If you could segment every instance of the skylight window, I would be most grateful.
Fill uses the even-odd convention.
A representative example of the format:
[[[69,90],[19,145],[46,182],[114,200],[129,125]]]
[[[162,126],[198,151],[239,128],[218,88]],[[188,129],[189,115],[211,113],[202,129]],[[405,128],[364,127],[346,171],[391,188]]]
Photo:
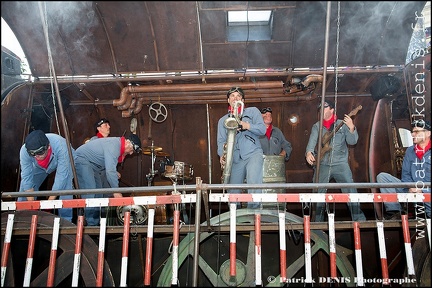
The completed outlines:
[[[248,41],[256,41],[271,40],[272,30],[272,23],[273,15],[271,10],[261,10],[257,11],[228,11],[227,20],[227,38],[229,42]]]

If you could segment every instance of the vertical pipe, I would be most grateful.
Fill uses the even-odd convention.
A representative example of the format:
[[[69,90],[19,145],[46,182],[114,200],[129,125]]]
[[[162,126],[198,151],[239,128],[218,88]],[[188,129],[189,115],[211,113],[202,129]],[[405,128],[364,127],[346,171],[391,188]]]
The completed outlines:
[[[286,233],[285,228],[286,224],[285,217],[285,212],[280,212],[279,215],[279,235],[280,255],[280,282],[283,286],[286,281],[287,281],[286,264]]]
[[[328,215],[329,235],[329,246],[330,266],[330,274],[332,281],[337,278],[337,274],[336,255],[335,232],[335,225],[334,221],[335,217],[334,213],[329,213]]]
[[[33,260],[33,256],[35,245],[36,237],[36,233],[38,217],[37,215],[32,215],[31,225],[30,230],[29,239],[29,243],[27,252],[27,256],[25,268],[24,280],[23,287],[29,287],[30,285],[31,276]]]
[[[127,275],[128,257],[129,241],[130,221],[130,211],[126,211],[124,215],[124,221],[123,240],[122,251],[121,272],[120,287],[126,287],[127,285],[126,280],[127,282]]]
[[[384,285],[389,285],[389,275],[387,259],[386,252],[386,248],[384,234],[383,226],[384,226],[382,221],[378,221],[380,222],[377,222],[377,228],[379,244],[380,257],[381,261],[382,275],[383,282],[381,283]]]
[[[313,283],[312,275],[311,254],[310,232],[310,216],[308,215],[304,215],[304,237],[305,251],[304,255],[305,259],[305,272],[306,270],[305,279],[305,283]]]
[[[230,284],[236,284],[236,232],[236,210],[237,204],[235,203],[230,203]]]
[[[259,213],[255,213],[255,271],[256,277],[255,275],[256,282],[256,286],[262,286],[262,278],[261,273],[262,275],[261,258],[261,251],[262,253],[261,246],[261,214]]]
[[[316,162],[315,183],[318,183],[320,167],[320,162],[321,160],[319,156],[321,152],[322,126],[324,114],[324,106],[327,84],[327,73],[328,57],[329,35],[330,26],[331,10],[331,1],[327,1],[326,27],[325,34],[324,60],[323,65],[323,73],[322,92],[321,105],[320,116],[320,120],[318,140],[318,148],[317,153],[318,159],[317,157]]]
[[[179,228],[180,219],[180,210],[176,209],[174,212],[173,238],[173,242],[172,259],[173,259],[172,264],[172,285],[178,285],[178,255],[179,235],[180,226]],[[177,204],[176,207],[177,209]]]
[[[106,217],[104,217],[100,219],[100,231],[99,238],[98,257],[97,270],[96,287],[102,287],[103,285],[103,280],[104,260],[105,241],[106,237],[106,221],[107,221]],[[108,206],[107,209],[109,208]]]
[[[77,221],[77,230],[76,241],[75,252],[73,268],[72,283],[72,287],[78,287],[79,274],[80,270],[81,250],[82,245],[82,241],[84,225],[84,217],[83,215],[79,215]]]
[[[146,286],[150,286],[151,274],[152,255],[153,249],[153,237],[154,223],[155,209],[149,209],[148,222],[147,236],[146,245],[146,261],[145,274],[144,285]]]
[[[407,264],[407,268],[408,276],[411,279],[416,279],[415,276],[415,271],[414,267],[412,249],[409,230],[408,217],[407,215],[401,215],[402,223],[403,234],[405,250]]]
[[[1,287],[4,287],[7,267],[8,258],[10,249],[10,245],[13,227],[14,221],[14,215],[15,214],[12,213],[8,214],[8,218],[5,235],[2,253],[1,260]]]
[[[196,177],[197,192],[196,196],[195,221],[195,228],[194,247],[193,272],[193,281],[192,286],[194,287],[198,287],[198,276],[199,258],[200,230],[200,225],[201,219],[200,221],[201,211],[201,193],[202,195],[201,187],[202,181],[200,177]]]
[[[360,227],[359,222],[353,222],[354,237],[355,251],[356,269],[357,285],[358,287],[362,287],[364,286],[364,282],[362,264],[361,243]]]
[[[53,231],[50,258],[49,262],[49,266],[47,280],[47,287],[52,287],[54,286],[55,274],[55,268],[57,256],[57,248],[59,235],[60,217],[56,217],[54,218]]]

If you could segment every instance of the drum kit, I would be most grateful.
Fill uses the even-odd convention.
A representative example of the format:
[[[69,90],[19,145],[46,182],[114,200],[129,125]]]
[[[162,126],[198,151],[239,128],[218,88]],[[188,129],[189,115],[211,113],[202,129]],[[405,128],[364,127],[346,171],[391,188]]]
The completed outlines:
[[[152,140],[152,145],[143,148],[143,154],[151,156],[151,165],[150,172],[146,176],[148,182],[148,186],[150,186],[156,174],[160,172],[162,177],[169,178],[173,183],[177,183],[179,180],[184,181],[192,180],[193,176],[193,166],[184,162],[176,161],[172,162],[169,157],[169,153],[163,151],[162,147],[155,146]],[[160,168],[162,169],[156,170],[155,167],[156,157],[164,157],[164,160],[160,160]]]
[[[168,153],[162,151],[162,147],[155,146],[152,140],[152,145],[144,148],[142,154],[151,156],[151,165],[150,172],[146,176],[148,183],[150,187],[155,175],[160,172],[162,177],[169,178],[173,183],[174,187],[174,191],[172,191],[172,194],[185,194],[186,190],[181,193],[175,188],[178,181],[183,181],[183,185],[185,181],[192,180],[193,174],[193,166],[184,162],[179,161],[175,161],[172,163]],[[183,213],[183,219],[185,223],[189,224],[189,217],[186,211],[186,207],[184,203],[181,204],[181,209]],[[164,157],[164,160],[160,160],[160,169],[155,171],[155,162],[157,157]],[[175,209],[179,209],[178,205]]]

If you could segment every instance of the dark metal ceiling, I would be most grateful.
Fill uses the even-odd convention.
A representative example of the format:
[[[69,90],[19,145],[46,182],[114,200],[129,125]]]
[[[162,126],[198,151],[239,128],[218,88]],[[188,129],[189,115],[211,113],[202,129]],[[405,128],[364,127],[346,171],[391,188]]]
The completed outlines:
[[[297,75],[304,77],[313,74],[323,75],[324,62],[329,67],[345,67],[340,73],[345,75],[339,84],[339,92],[351,95],[365,93],[373,80],[381,74],[391,74],[401,78],[414,25],[426,1],[337,2],[281,1],[201,1],[165,2],[153,1],[97,2],[87,1],[65,2],[44,2],[2,1],[2,16],[12,29],[22,46],[33,75],[37,81],[43,81],[46,77],[57,76],[60,82],[71,82],[81,86],[86,81],[107,81],[123,89],[134,81],[144,85],[153,85],[146,92],[152,92],[159,97],[163,93],[184,92],[186,96],[178,95],[184,102],[194,87],[186,86],[166,89],[169,84],[214,84],[200,89],[200,93],[220,94],[228,86],[240,81],[242,86],[252,91],[252,99],[254,89],[276,89],[278,94],[297,93],[287,84]],[[227,41],[227,10],[263,10],[267,9],[274,11],[271,40],[232,42]],[[98,92],[85,96],[81,95],[71,101],[118,98],[119,90],[108,95]],[[269,96],[268,101],[279,101],[278,97],[270,100],[271,90],[259,91],[259,98]],[[334,78],[330,78],[327,87],[334,87]],[[50,55],[54,68],[50,72]],[[166,87],[158,90],[154,85],[162,85]],[[326,71],[330,75],[335,72],[330,68]]]

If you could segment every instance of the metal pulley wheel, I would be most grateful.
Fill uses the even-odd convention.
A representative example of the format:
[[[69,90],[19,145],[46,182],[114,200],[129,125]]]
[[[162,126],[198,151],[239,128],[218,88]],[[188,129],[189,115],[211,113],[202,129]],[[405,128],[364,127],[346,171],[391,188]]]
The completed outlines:
[[[129,205],[127,206],[118,206],[116,210],[117,212],[117,216],[120,223],[121,224],[125,223],[124,222],[124,218],[125,212],[131,211],[130,212],[130,223],[133,224],[143,224],[147,219],[148,215],[146,207],[141,205]]]
[[[167,111],[166,107],[161,103],[159,102],[155,102],[151,104],[149,108],[149,115],[152,120],[156,122],[160,123],[166,120],[167,116]]]

